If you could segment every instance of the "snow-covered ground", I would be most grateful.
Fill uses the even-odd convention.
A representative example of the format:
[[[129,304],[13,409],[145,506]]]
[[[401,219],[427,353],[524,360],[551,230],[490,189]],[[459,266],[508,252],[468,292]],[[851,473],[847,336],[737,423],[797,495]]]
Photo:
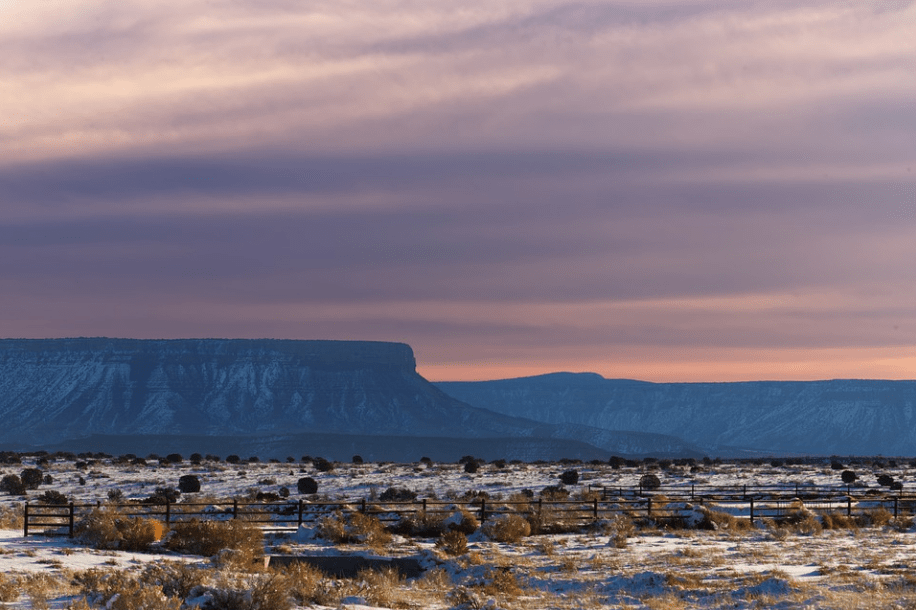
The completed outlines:
[[[427,569],[426,576],[390,585],[387,595],[379,595],[379,582],[348,582],[330,604],[300,607],[517,608],[898,608],[916,606],[916,578],[909,567],[916,562],[912,521],[904,518],[890,525],[806,533],[761,522],[756,527],[710,531],[636,528],[609,520],[583,532],[530,536],[513,543],[494,542],[479,531],[469,536],[468,552],[451,557],[435,546],[436,539],[395,536],[386,545],[370,549],[361,544],[333,544],[314,535],[314,528],[267,536],[268,552],[280,554],[331,554],[408,555],[419,558]],[[297,500],[296,480],[308,475],[319,483],[318,499],[354,499],[377,495],[390,487],[409,488],[424,497],[444,499],[459,497],[469,491],[486,491],[492,499],[558,484],[561,472],[576,468],[582,477],[570,491],[584,490],[589,485],[636,486],[647,465],[616,470],[602,464],[509,464],[501,468],[488,463],[471,475],[458,464],[337,464],[333,472],[319,472],[309,463],[202,463],[129,465],[83,458],[78,460],[53,460],[38,466],[52,481],[29,493],[32,500],[46,490],[56,490],[79,502],[107,502],[110,493],[136,499],[148,497],[158,487],[177,487],[179,476],[195,473],[201,480],[201,496],[212,498],[249,497],[258,491],[275,493],[285,486]],[[20,589],[3,606],[13,608],[66,608],[86,593],[76,585],[78,575],[90,569],[141,573],[150,566],[179,561],[211,570],[209,559],[166,552],[138,553],[94,550],[62,536],[28,536],[18,529],[0,529],[0,572]],[[784,466],[736,464],[700,464],[694,473],[688,467],[654,470],[665,486],[799,484],[841,486],[840,471],[827,464]],[[908,487],[916,470],[905,460],[893,465],[846,463],[869,488],[877,489],[876,475],[888,473]],[[29,457],[21,464],[0,464],[0,477],[38,465]],[[24,497],[0,495],[0,506],[8,517]]]

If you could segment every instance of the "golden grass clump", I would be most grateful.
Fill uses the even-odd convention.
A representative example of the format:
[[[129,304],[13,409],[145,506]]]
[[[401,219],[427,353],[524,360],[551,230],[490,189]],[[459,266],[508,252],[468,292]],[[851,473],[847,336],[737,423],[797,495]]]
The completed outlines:
[[[531,526],[527,520],[516,514],[509,514],[496,517],[486,522],[483,527],[484,534],[489,538],[498,542],[507,543],[514,543],[519,541],[523,538],[531,535]]]
[[[169,550],[208,557],[215,557],[218,563],[243,566],[250,566],[262,560],[264,555],[264,536],[261,530],[249,523],[237,520],[225,521],[202,521],[193,519],[173,524],[172,531],[165,544]]]

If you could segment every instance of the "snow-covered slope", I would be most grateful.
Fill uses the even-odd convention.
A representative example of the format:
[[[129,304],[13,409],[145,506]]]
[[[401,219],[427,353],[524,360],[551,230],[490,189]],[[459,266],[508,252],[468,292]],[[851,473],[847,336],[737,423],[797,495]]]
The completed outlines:
[[[8,447],[43,447],[94,435],[121,437],[172,436],[175,443],[195,437],[235,438],[249,437],[236,446],[268,448],[266,438],[287,439],[282,452],[291,451],[295,436],[314,433],[381,437],[524,438],[514,452],[529,458],[543,451],[543,458],[571,457],[594,458],[605,452],[633,454],[696,454],[702,451],[676,439],[552,425],[475,408],[447,395],[416,373],[413,351],[407,344],[375,342],[214,339],[152,340],[92,338],[84,339],[0,340],[0,442]],[[377,460],[403,455],[403,441],[393,441],[392,457],[379,450]],[[514,457],[498,451],[506,443],[495,440],[491,453],[508,458]],[[200,451],[200,447],[187,447],[183,451]]]
[[[435,385],[450,395],[475,406],[550,423],[573,423],[608,429],[651,432],[674,435],[700,445],[728,445],[750,447],[765,451],[821,454],[916,455],[916,381],[840,380],[809,382],[661,383],[606,379],[596,374],[559,373],[535,377],[483,382],[442,382]]]

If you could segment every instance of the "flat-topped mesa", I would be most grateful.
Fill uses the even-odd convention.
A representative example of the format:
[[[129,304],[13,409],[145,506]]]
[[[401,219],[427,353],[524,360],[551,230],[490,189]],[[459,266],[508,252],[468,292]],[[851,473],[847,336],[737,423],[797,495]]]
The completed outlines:
[[[181,359],[206,357],[240,359],[253,358],[293,362],[304,365],[356,365],[387,366],[415,371],[416,363],[411,346],[402,343],[371,341],[248,339],[131,339],[95,337],[89,338],[33,339],[0,339],[0,359],[32,359],[41,361],[66,359],[67,355],[105,362],[124,362],[139,359]]]

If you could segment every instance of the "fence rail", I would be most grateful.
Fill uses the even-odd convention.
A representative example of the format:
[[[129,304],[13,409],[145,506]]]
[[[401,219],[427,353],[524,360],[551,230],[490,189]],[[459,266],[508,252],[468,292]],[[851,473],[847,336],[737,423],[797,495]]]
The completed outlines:
[[[666,489],[664,494],[622,494],[612,499],[595,497],[590,500],[556,500],[534,499],[519,501],[477,499],[470,501],[444,501],[423,499],[404,502],[380,502],[363,498],[350,501],[322,502],[293,501],[279,502],[248,502],[233,500],[220,504],[187,502],[154,504],[132,503],[70,503],[65,505],[25,504],[23,533],[66,534],[73,538],[78,521],[102,506],[126,517],[141,517],[162,520],[168,525],[192,519],[209,520],[239,519],[271,529],[292,529],[307,525],[317,525],[325,517],[339,513],[345,514],[358,512],[375,516],[385,523],[393,524],[407,517],[445,518],[462,509],[471,513],[481,522],[508,514],[519,514],[569,524],[584,525],[624,515],[661,521],[688,518],[701,506],[715,512],[726,512],[738,518],[757,519],[783,517],[802,506],[815,512],[860,515],[883,508],[896,517],[916,514],[916,495],[841,495],[837,493],[802,500],[787,494],[780,496],[760,494],[693,494],[676,496]]]

